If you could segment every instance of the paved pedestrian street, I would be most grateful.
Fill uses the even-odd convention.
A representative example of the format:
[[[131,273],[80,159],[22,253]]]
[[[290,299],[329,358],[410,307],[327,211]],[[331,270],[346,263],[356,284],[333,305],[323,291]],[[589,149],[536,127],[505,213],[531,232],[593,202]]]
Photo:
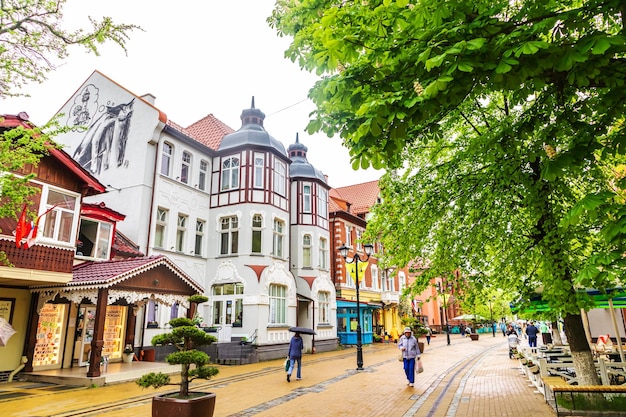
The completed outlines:
[[[364,371],[356,371],[356,349],[352,347],[303,357],[302,380],[287,382],[283,359],[241,366],[219,366],[220,374],[209,381],[196,381],[192,386],[193,390],[215,392],[217,396],[215,417],[236,416],[359,416],[490,417],[531,415],[537,417],[556,415],[551,408],[520,372],[517,360],[509,359],[506,339],[500,334],[481,334],[478,341],[451,334],[451,345],[447,346],[445,334],[434,337],[422,356],[425,371],[416,377],[415,387],[409,387],[394,345],[380,343],[363,347]],[[151,399],[156,393],[172,391],[175,387],[165,387],[159,390],[139,388],[133,381],[94,388],[53,386],[26,382],[0,384],[0,417],[68,417],[73,416],[138,417],[151,415]]]

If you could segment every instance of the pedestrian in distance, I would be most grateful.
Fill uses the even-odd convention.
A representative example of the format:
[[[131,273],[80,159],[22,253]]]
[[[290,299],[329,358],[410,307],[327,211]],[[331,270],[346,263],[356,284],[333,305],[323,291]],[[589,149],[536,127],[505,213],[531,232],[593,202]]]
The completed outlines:
[[[402,353],[404,371],[408,381],[408,385],[412,387],[414,386],[415,376],[416,370],[415,372],[416,360],[420,359],[421,352],[419,349],[417,340],[413,335],[413,333],[410,327],[406,327],[403,334],[398,342],[398,347]]]
[[[535,326],[533,322],[531,321],[526,327],[526,328],[525,332],[528,338],[528,343],[531,350],[536,351],[537,343],[537,334],[539,333],[539,329]]]
[[[427,332],[426,335],[427,344],[429,345],[431,340],[432,335],[432,331],[430,327],[427,326],[426,329]]]
[[[301,364],[303,345],[303,340],[300,335],[300,333],[296,332],[290,341],[288,355],[290,361],[290,365],[287,374],[287,382],[289,382],[295,365],[297,362],[297,372],[296,379],[301,381]]]
[[[507,329],[505,322],[501,321],[503,322],[500,322],[500,329],[503,335],[503,337],[506,337],[507,333],[506,331]]]

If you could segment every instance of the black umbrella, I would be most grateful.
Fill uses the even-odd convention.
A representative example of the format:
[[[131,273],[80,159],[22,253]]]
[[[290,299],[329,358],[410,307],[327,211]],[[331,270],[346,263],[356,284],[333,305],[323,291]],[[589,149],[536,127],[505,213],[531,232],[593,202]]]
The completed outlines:
[[[316,335],[316,333],[313,329],[304,327],[292,327],[288,329],[290,330],[288,331],[295,332],[304,334],[315,335]]]

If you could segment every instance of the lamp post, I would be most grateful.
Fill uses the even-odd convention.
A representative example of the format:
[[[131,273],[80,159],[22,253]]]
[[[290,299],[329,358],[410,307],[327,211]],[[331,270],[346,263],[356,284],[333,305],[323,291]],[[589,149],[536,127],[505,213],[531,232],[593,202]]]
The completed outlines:
[[[445,292],[448,288],[449,287],[445,285],[445,282],[442,278],[442,283],[436,283],[438,292],[443,296],[444,303],[443,304],[444,319],[445,318],[446,331],[447,345],[451,345],[450,338],[450,330],[448,320],[447,307],[446,292]]]
[[[492,331],[493,337],[496,337],[495,324],[493,320],[493,308],[492,304],[495,300],[495,297],[493,297],[487,302],[489,302],[490,316]]]
[[[338,249],[340,254],[344,259],[346,263],[355,263],[356,298],[357,308],[357,325],[356,329],[357,333],[357,370],[363,370],[362,336],[361,327],[360,307],[359,290],[359,268],[358,266],[359,262],[367,262],[370,256],[373,252],[373,244],[365,244],[364,247],[366,257],[362,259],[356,252],[351,261],[348,261],[349,248],[344,244]]]

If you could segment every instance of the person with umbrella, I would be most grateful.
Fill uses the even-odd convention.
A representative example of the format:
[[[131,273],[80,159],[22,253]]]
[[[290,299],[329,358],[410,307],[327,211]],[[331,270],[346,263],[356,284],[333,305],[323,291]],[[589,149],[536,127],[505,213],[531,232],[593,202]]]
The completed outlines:
[[[301,367],[302,351],[304,346],[302,337],[300,336],[300,332],[296,332],[290,341],[288,355],[290,361],[290,365],[287,374],[287,382],[290,382],[290,378],[295,364],[297,361],[297,380],[301,380]]]

